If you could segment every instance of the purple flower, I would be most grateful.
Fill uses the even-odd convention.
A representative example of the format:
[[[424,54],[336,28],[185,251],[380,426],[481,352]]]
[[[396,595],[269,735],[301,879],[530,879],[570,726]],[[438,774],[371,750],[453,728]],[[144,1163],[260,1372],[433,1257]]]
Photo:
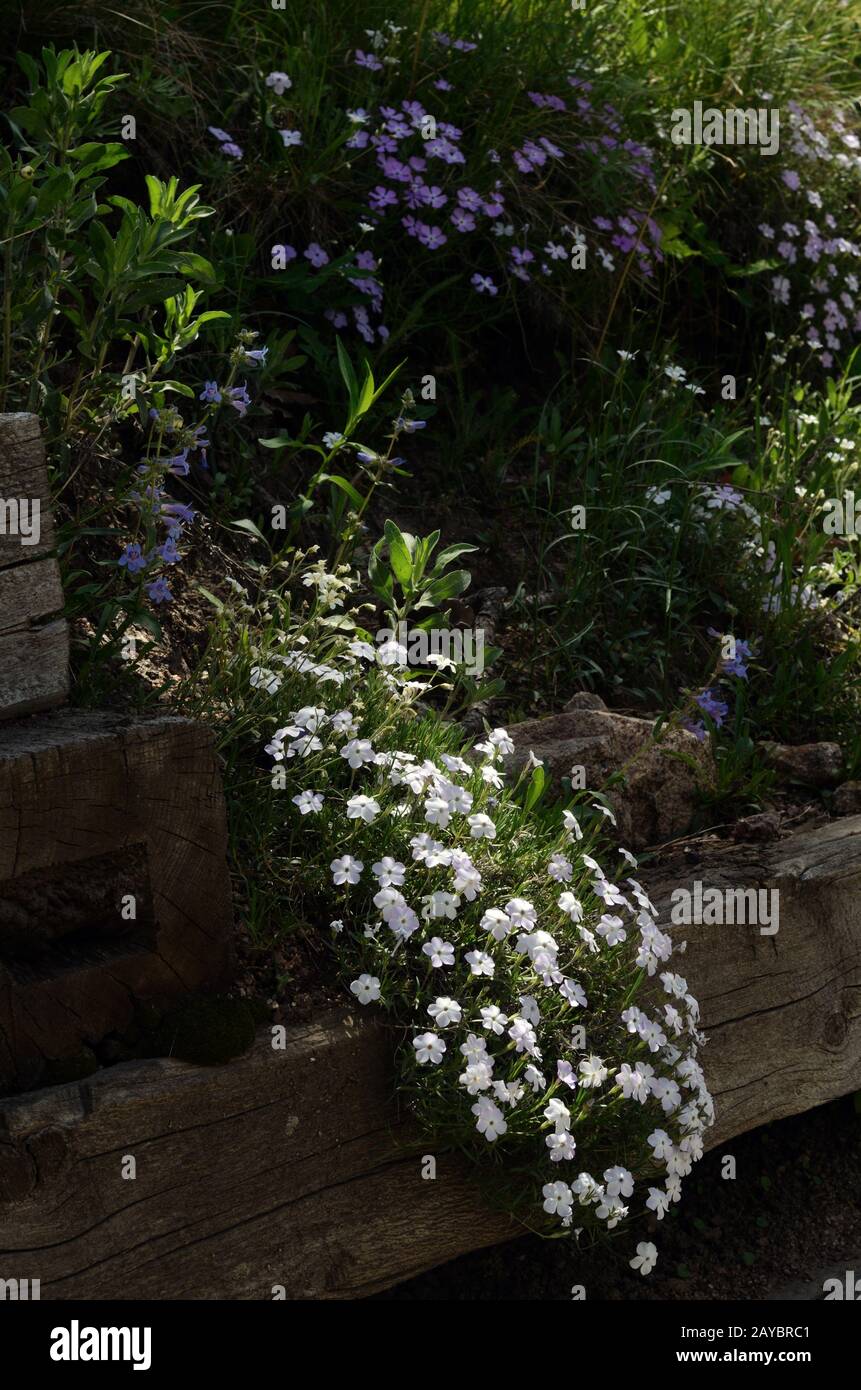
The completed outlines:
[[[217,385],[216,381],[206,381],[203,390],[199,395],[199,399],[208,403],[220,403],[222,399],[221,393]]]
[[[695,702],[704,714],[711,718],[718,728],[722,725],[728,712],[728,705],[723,701],[719,699],[714,691],[706,690],[695,696]]]
[[[357,253],[356,260],[357,268],[373,272],[378,268],[378,263],[371,251],[362,251]]]
[[[394,190],[388,189],[381,185],[377,185],[371,192],[368,199],[369,206],[376,212],[381,212],[388,206],[396,205],[398,200],[398,195]]]
[[[265,364],[265,360],[269,350],[267,346],[262,348],[250,350],[245,348],[243,354],[248,365],[256,365],[261,366]]]
[[[173,535],[169,535],[161,545],[156,547],[156,553],[166,564],[173,564],[179,562],[180,556],[177,547],[177,540]]]
[[[248,407],[251,402],[247,390],[246,384],[244,382],[242,386],[230,388],[229,397],[229,404],[235,408],[241,417],[245,416]]]
[[[168,458],[163,461],[167,469],[176,476],[187,476],[189,472],[188,455],[189,449],[185,448],[178,455]]]
[[[435,226],[423,226],[423,230],[418,235],[419,241],[429,249],[433,250],[437,249],[446,243],[447,238],[440,228]]]
[[[476,224],[474,216],[463,208],[457,207],[453,212],[450,220],[457,230],[463,233],[474,231]]]
[[[781,175],[783,181],[788,188],[793,191],[797,191],[800,187],[800,178],[797,172],[793,170],[784,170]]]
[[[129,574],[137,573],[145,568],[148,562],[144,556],[140,545],[136,543],[130,543],[125,548],[118,561],[119,565],[127,568]]]
[[[280,129],[279,133],[286,148],[302,145],[302,135],[300,131],[289,129]]]
[[[436,89],[442,91],[449,91],[453,90],[453,86],[444,78],[439,78],[433,84]]]
[[[366,54],[361,50],[356,50],[354,60],[356,65],[365,68],[370,71],[381,71],[384,64],[372,54]]]
[[[285,265],[297,257],[297,250],[292,245],[282,244],[276,244],[271,247],[271,258],[273,262],[277,259],[283,262]]]
[[[494,283],[490,277],[484,276],[477,273],[471,277],[471,283],[478,293],[488,293],[494,297],[498,292],[498,288]]]
[[[329,256],[318,243],[314,242],[309,245],[304,253],[304,257],[316,268],[321,268],[329,263]]]
[[[160,576],[146,586],[146,591],[152,602],[158,604],[172,600],[173,596],[164,578]]]
[[[413,433],[427,427],[427,420],[408,419],[403,416],[399,416],[395,422],[395,429],[401,431],[408,433]]]
[[[221,153],[230,157],[237,158],[241,158],[243,154],[243,149],[238,145],[233,142],[229,142],[224,144],[220,147]]]
[[[438,209],[445,205],[448,200],[447,197],[438,186],[429,186],[422,184],[419,187],[418,197],[423,204],[435,209]]]
[[[190,505],[179,501],[172,500],[161,504],[161,516],[175,519],[174,524],[191,524],[196,514]]]

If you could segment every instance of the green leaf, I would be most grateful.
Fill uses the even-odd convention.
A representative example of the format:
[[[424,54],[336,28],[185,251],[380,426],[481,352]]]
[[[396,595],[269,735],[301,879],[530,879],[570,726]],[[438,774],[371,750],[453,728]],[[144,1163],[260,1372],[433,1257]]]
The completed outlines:
[[[396,578],[403,589],[410,587],[413,576],[413,556],[406,539],[401,531],[393,521],[387,520],[384,526],[384,537],[389,549],[389,562]]]
[[[80,173],[87,177],[96,172],[113,167],[120,162],[130,158],[130,152],[124,145],[114,142],[108,143],[88,142],[66,152],[69,158],[80,161],[83,166]]]
[[[463,570],[457,570],[433,580],[423,591],[422,595],[417,607],[438,606],[462,593],[468,588],[471,581],[471,574]]]
[[[319,482],[328,482],[333,484],[347,495],[356,507],[360,508],[364,505],[364,500],[354,486],[345,478],[341,475],[335,475],[324,473],[319,478]]]
[[[263,542],[268,548],[270,544],[266,537],[257,526],[255,522],[248,518],[243,518],[232,523],[232,528],[246,532],[252,535]]]
[[[546,779],[544,768],[539,766],[534,768],[524,801],[524,811],[529,812],[536,805],[544,790]]]

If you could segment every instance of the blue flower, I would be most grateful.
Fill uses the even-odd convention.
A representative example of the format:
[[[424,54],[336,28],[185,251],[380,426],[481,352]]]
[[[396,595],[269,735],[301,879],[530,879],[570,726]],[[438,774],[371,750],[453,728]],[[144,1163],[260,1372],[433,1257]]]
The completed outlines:
[[[158,604],[172,600],[173,596],[164,578],[160,576],[146,586],[146,591],[152,602]]]
[[[217,385],[216,381],[206,381],[203,390],[200,394],[199,399],[209,403],[220,403],[222,399],[221,393]]]
[[[133,574],[145,569],[147,565],[147,558],[143,555],[140,544],[129,543],[118,560],[119,565],[127,568],[128,573]]]

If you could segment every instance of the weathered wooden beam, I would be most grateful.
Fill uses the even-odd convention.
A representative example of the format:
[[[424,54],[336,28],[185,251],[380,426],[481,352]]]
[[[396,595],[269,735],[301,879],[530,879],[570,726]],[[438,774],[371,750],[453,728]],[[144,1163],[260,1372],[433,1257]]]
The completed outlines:
[[[64,605],[58,562],[48,554],[54,546],[54,530],[45,453],[38,418],[30,413],[0,414],[0,719],[14,718],[60,705],[67,699],[69,686],[69,644],[67,623],[56,616]]]
[[[0,1084],[19,1089],[37,1081],[46,1061],[66,1058],[130,1022],[137,1001],[174,999],[179,994],[224,983],[231,957],[231,907],[226,855],[226,824],[220,774],[210,731],[192,721],[171,717],[146,720],[68,710],[0,727]]]
[[[43,1298],[272,1298],[276,1285],[297,1298],[355,1297],[372,1293],[458,1255],[508,1238],[519,1230],[501,1214],[485,1209],[462,1161],[438,1152],[436,1181],[421,1179],[422,1145],[395,1109],[389,1042],[380,1026],[332,1013],[311,1025],[289,1029],[286,1050],[275,1050],[265,1030],[248,1056],[213,1070],[165,1060],[123,1064],[79,1084],[21,1097],[0,1106],[0,1277],[40,1278]],[[745,1129],[799,1111],[861,1086],[861,818],[856,816],[766,847],[710,848],[694,866],[683,860],[642,875],[655,899],[696,881],[724,887],[777,887],[781,893],[779,931],[763,937],[757,927],[676,927],[690,945],[674,963],[703,1003],[703,1027],[712,1040],[702,1055],[718,1113],[708,1144],[725,1145]],[[137,1158],[137,1178],[122,1180],[122,1156]]]

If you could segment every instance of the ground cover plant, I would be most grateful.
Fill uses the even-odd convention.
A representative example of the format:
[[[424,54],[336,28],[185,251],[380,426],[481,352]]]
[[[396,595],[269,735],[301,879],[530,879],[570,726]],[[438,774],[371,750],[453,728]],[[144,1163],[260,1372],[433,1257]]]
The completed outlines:
[[[861,769],[858,526],[861,139],[858,9],[814,0],[572,5],[531,0],[411,0],[398,6],[210,4],[146,0],[130,17],[107,5],[24,4],[3,7],[4,123],[0,146],[0,410],[37,412],[48,444],[78,704],[187,711],[213,725],[224,764],[237,906],[264,993],[287,987],[271,964],[291,936],[358,1007],[384,1013],[397,1045],[398,1089],[429,1137],[470,1153],[486,1191],[538,1231],[593,1236],[631,1227],[631,1268],[649,1274],[658,1254],[641,1223],[666,1216],[702,1151],[714,1111],[700,1064],[699,1008],[600,788],[554,787],[536,760],[509,776],[507,725],[587,691],[654,719],[656,741],[682,725],[713,750],[716,777],[701,789],[707,819],[759,809],[771,783],[764,743],[834,740],[847,780]],[[683,141],[673,134],[694,106],[780,111],[779,141]],[[432,633],[468,630],[477,593],[504,586],[500,619],[480,670],[429,645]]]

